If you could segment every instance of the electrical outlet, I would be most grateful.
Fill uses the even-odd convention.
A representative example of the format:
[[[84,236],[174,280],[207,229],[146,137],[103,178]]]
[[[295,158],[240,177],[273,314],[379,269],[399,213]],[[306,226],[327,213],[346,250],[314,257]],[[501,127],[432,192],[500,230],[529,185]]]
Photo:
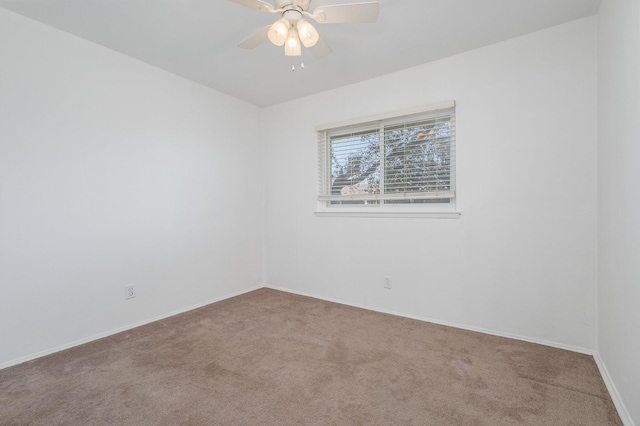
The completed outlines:
[[[388,276],[384,276],[384,288],[387,289],[391,289],[392,287],[392,277]]]
[[[136,294],[135,285],[130,285],[125,287],[125,299],[131,299],[136,297]]]

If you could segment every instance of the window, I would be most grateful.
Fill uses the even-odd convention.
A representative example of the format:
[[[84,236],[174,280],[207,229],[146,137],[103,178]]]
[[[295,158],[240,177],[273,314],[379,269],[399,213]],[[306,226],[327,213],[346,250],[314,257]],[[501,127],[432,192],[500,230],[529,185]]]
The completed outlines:
[[[455,105],[453,101],[410,111],[347,123],[318,127],[319,161],[319,202],[323,210],[365,207],[383,209],[388,208],[404,209],[411,205],[422,210],[451,210],[455,200]]]

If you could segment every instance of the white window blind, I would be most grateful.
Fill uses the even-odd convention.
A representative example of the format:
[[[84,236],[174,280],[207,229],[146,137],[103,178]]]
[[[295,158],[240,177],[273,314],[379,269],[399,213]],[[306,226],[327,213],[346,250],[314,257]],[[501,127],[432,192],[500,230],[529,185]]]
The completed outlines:
[[[426,108],[418,112],[359,123],[352,123],[338,127],[319,129],[318,134],[319,158],[319,201],[329,207],[339,205],[363,205],[449,203],[455,196],[455,103],[448,102],[431,109]]]

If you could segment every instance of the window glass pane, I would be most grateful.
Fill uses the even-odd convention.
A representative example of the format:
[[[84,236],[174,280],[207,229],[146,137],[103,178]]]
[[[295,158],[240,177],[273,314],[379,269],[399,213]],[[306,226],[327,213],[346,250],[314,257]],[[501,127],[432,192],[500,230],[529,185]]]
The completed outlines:
[[[331,195],[349,195],[380,194],[380,172],[379,157],[380,143],[378,131],[365,131],[358,133],[352,133],[345,135],[338,135],[330,137],[331,179]],[[364,204],[364,201],[349,200],[351,201],[338,202],[342,204]]]
[[[448,116],[433,119],[385,127],[385,157],[384,192],[388,194],[394,193],[447,191],[451,189],[451,122]],[[443,202],[440,200],[430,200],[425,202]]]

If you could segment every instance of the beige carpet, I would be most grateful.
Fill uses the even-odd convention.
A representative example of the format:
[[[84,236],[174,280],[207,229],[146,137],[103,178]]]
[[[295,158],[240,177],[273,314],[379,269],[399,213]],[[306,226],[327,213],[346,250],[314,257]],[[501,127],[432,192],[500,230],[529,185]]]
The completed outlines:
[[[262,289],[0,371],[0,425],[444,425],[617,425],[621,423],[592,357],[563,350],[383,314],[268,289]]]

